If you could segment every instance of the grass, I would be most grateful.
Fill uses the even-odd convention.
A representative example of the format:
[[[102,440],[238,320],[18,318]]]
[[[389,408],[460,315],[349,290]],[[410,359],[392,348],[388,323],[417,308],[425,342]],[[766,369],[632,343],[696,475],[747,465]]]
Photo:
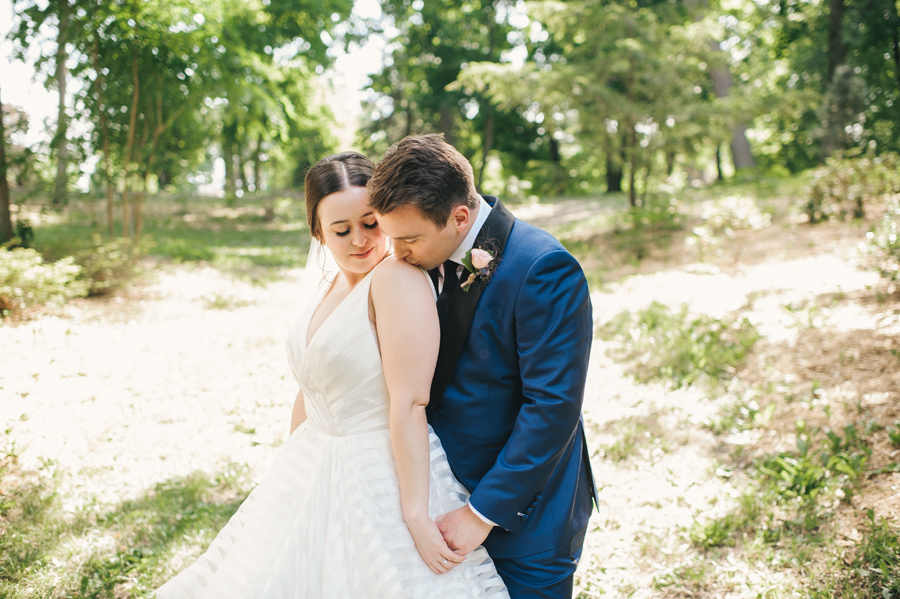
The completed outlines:
[[[895,462],[879,468],[871,467],[873,439],[885,430],[889,436],[894,429],[881,425],[858,405],[854,410],[857,419],[850,421],[837,419],[829,405],[821,405],[826,424],[814,426],[799,418],[794,425],[794,449],[759,455],[748,460],[743,455],[743,449],[733,452],[731,474],[737,472],[746,479],[744,490],[728,513],[717,518],[705,519],[700,515],[686,533],[694,549],[711,559],[724,553],[755,553],[758,560],[771,566],[786,564],[808,580],[805,596],[817,599],[832,598],[897,597],[900,589],[900,541],[892,522],[876,518],[871,510],[866,510],[866,525],[861,536],[848,549],[842,540],[837,513],[852,515],[857,509],[851,499],[869,477],[879,473],[895,471]],[[718,436],[746,430],[766,431],[773,428],[774,403],[761,410],[752,398],[745,406],[729,405],[712,429]],[[830,426],[836,420],[841,424]]]
[[[624,462],[643,454],[659,451],[667,453],[671,450],[670,443],[665,436],[665,432],[660,425],[658,415],[654,414],[646,417],[629,416],[610,423],[605,427],[605,431],[615,436],[615,440],[611,443],[599,447],[599,452],[604,458],[617,462]]]
[[[735,318],[715,319],[704,315],[690,316],[685,305],[676,313],[658,302],[653,302],[650,306],[634,314],[626,311],[616,316],[597,331],[598,335],[608,340],[618,341],[618,347],[610,352],[619,360],[629,364],[631,373],[638,382],[662,381],[674,388],[686,387],[696,383],[705,383],[714,387],[720,386],[727,382],[744,362],[759,337],[755,328],[748,320]]]
[[[265,208],[259,200],[247,199],[241,207],[231,208],[219,199],[161,197],[148,199],[148,208],[139,245],[142,253],[163,262],[182,262],[206,263],[235,277],[255,283],[264,284],[279,277],[283,269],[303,266],[310,241],[301,202],[285,198],[276,202],[272,219],[267,218]],[[104,227],[93,224],[84,202],[73,202],[62,214],[31,212],[35,236],[33,242],[35,248],[48,260],[57,260],[70,255],[95,257],[106,234]]]
[[[92,505],[72,511],[66,508],[64,499],[58,494],[58,479],[44,470],[23,471],[13,450],[8,448],[0,457],[0,582],[0,598],[9,599],[72,597],[98,599],[130,597],[151,597],[153,589],[174,573],[170,564],[176,553],[198,555],[234,512],[246,494],[246,483],[240,470],[230,469],[216,476],[196,474],[159,483],[143,495],[111,507]]]

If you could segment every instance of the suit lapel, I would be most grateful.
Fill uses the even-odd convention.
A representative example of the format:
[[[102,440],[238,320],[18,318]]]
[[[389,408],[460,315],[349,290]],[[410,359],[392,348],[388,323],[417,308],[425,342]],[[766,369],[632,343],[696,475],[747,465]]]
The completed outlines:
[[[441,339],[438,358],[432,385],[429,407],[431,412],[437,412],[444,392],[451,379],[470,328],[479,299],[489,281],[474,283],[467,292],[456,288],[445,313],[441,319]],[[493,200],[492,210],[475,240],[473,247],[484,247],[488,245],[496,247],[495,259],[500,260],[515,219],[496,197],[484,196],[489,205]],[[465,280],[468,276],[465,270],[460,280]]]

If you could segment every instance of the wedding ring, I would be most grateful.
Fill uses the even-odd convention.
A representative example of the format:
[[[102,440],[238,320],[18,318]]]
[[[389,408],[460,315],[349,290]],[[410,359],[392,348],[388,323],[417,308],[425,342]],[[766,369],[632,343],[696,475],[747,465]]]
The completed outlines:
[[[442,562],[442,566],[443,566],[447,567],[446,566],[448,562],[447,563],[447,559],[444,559]]]

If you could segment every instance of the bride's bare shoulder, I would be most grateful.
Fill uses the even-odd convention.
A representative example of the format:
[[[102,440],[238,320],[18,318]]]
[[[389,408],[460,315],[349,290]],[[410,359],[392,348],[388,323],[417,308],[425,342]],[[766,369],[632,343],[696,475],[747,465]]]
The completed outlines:
[[[412,265],[402,260],[398,259],[392,255],[384,259],[375,269],[372,282],[374,292],[381,290],[393,292],[402,291],[427,290],[430,285],[427,275],[420,267]]]

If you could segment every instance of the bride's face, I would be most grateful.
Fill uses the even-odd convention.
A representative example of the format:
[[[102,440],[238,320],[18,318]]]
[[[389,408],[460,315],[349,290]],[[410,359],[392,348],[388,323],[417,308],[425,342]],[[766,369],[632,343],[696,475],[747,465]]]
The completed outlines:
[[[368,195],[365,187],[350,187],[324,197],[318,204],[317,211],[324,243],[331,251],[339,267],[347,273],[366,274],[384,258],[387,246],[387,238],[381,231],[374,212],[368,206]]]

